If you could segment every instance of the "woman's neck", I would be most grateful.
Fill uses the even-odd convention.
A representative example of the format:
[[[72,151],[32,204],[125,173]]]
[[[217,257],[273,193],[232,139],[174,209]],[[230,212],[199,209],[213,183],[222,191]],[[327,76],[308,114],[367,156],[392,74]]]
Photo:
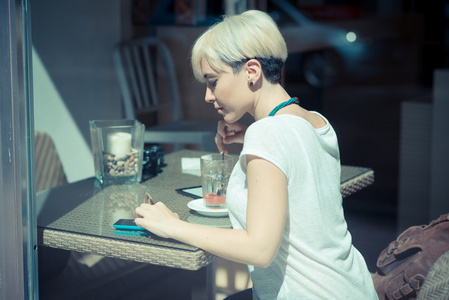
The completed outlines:
[[[255,100],[254,107],[254,112],[253,116],[256,121],[261,119],[267,117],[270,112],[278,105],[283,102],[289,100],[291,97],[280,84],[274,84],[276,85],[271,84],[271,85],[266,86],[259,91],[259,95],[257,95]]]

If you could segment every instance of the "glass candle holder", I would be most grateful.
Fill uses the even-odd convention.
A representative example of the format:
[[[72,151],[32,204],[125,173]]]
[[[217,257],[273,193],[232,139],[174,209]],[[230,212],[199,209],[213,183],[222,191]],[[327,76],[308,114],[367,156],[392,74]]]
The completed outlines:
[[[101,184],[112,184],[135,183],[140,182],[142,178],[143,136],[145,130],[145,126],[137,120],[129,119],[123,119],[119,120],[93,120],[89,121],[93,155],[94,161],[95,176]]]

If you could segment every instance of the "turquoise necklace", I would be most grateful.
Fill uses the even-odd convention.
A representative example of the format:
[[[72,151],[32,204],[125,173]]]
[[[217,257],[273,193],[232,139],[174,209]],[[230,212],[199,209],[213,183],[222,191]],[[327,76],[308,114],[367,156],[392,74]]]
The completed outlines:
[[[294,97],[282,103],[277,106],[270,112],[268,116],[273,116],[281,109],[289,105],[294,103],[299,104],[299,99],[296,97]]]

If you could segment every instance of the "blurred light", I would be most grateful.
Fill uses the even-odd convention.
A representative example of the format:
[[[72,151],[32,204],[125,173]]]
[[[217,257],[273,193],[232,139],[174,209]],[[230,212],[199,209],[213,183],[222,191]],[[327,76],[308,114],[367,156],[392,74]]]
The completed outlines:
[[[356,41],[357,37],[357,35],[353,32],[348,32],[346,35],[346,40],[351,43]]]

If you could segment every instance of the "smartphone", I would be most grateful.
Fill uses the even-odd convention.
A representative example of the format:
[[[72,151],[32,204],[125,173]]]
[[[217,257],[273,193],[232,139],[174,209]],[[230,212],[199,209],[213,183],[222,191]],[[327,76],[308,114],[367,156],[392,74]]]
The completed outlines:
[[[134,219],[120,219],[114,223],[113,226],[118,229],[125,230],[147,230],[144,228],[140,227],[135,224]]]

